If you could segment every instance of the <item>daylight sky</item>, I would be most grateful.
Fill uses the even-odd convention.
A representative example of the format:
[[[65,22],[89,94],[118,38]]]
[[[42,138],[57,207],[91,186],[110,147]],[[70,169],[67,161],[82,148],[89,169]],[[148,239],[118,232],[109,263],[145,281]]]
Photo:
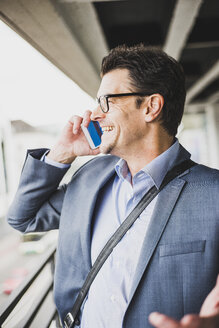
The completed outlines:
[[[83,91],[72,81],[30,45],[0,20],[0,115],[1,119],[8,120],[21,119],[35,126],[47,124],[54,124],[58,123],[63,124],[68,120],[71,115],[77,114],[81,115],[87,109],[92,109],[94,105],[94,100]]]

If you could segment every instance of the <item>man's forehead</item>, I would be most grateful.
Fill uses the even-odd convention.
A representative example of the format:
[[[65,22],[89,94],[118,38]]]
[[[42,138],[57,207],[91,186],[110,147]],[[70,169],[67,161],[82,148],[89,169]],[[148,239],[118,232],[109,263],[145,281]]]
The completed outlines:
[[[131,89],[130,79],[129,75],[129,71],[126,69],[116,69],[105,74],[102,78],[102,79],[97,95],[98,97],[102,95],[118,93],[129,92]]]

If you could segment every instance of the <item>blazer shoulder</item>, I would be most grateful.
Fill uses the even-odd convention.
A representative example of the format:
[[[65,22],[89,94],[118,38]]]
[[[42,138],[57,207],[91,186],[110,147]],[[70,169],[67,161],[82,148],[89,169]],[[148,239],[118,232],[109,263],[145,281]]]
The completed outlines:
[[[201,184],[199,183],[212,184],[218,184],[219,186],[219,170],[212,168],[209,167],[201,164],[197,164],[190,169],[189,173],[186,177],[187,182]]]

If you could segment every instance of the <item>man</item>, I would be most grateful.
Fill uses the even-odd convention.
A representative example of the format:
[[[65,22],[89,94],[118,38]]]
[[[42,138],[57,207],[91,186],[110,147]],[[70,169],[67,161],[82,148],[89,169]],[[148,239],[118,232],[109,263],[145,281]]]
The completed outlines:
[[[86,111],[83,117],[73,116],[68,122],[55,146],[45,155],[45,149],[41,150],[29,151],[23,170],[18,190],[8,214],[8,222],[21,232],[42,231],[59,228],[59,238],[54,287],[55,301],[62,321],[72,308],[78,293],[91,267],[104,245],[147,191],[153,186],[159,189],[166,173],[173,167],[189,158],[190,154],[181,146],[175,136],[182,117],[185,98],[185,86],[184,75],[180,66],[175,60],[161,51],[140,46],[132,47],[116,47],[103,59],[101,71],[102,80],[98,93],[98,104],[93,112]],[[151,312],[158,311],[179,321],[187,313],[199,313],[202,303],[214,285],[219,271],[218,255],[219,247],[219,207],[218,203],[219,181],[219,171],[208,168],[201,165],[196,165],[171,181],[147,207],[114,249],[96,277],[82,306],[79,321],[82,328],[151,327],[148,318]],[[103,131],[100,148],[91,150],[81,129],[82,123],[86,128],[91,120],[99,121]],[[108,155],[96,157],[77,171],[68,185],[58,186],[67,169],[77,156],[96,155],[100,153]],[[159,327],[168,322],[181,325],[181,323],[155,313],[150,316],[151,323]],[[211,314],[217,305],[215,294],[209,307]],[[217,312],[213,317],[217,320]]]

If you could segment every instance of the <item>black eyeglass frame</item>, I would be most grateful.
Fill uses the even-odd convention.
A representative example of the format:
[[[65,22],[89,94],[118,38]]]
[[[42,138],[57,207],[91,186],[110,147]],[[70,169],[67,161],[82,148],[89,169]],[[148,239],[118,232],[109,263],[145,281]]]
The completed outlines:
[[[108,99],[111,98],[121,97],[134,96],[148,96],[148,94],[144,93],[121,93],[119,94],[111,94],[103,95],[98,98],[96,98],[97,101],[100,106],[101,109],[103,113],[107,113],[109,110],[109,104]],[[103,107],[102,109],[101,102],[101,98],[105,98],[106,99],[107,109],[106,111]]]

